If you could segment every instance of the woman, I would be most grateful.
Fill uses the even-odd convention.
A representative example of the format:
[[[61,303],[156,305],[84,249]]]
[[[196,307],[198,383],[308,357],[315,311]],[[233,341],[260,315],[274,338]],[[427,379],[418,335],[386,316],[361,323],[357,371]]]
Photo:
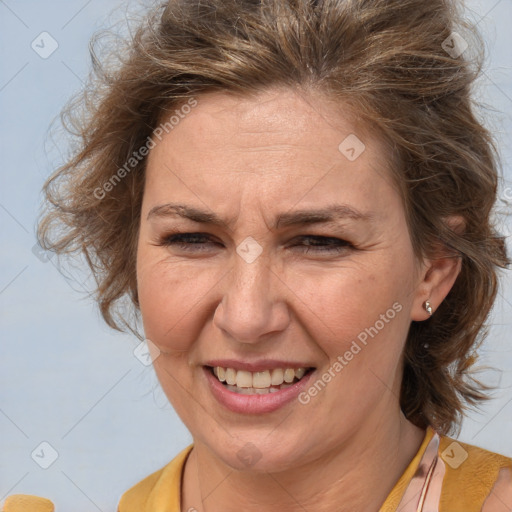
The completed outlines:
[[[195,441],[166,466],[127,491],[120,500],[119,512],[252,510],[504,512],[512,509],[512,459],[445,438],[458,428],[464,408],[485,398],[485,388],[470,376],[482,330],[497,292],[497,270],[509,264],[503,242],[489,219],[496,199],[497,163],[492,137],[474,116],[470,88],[478,73],[468,56],[478,41],[459,16],[457,4],[445,0],[333,1],[282,0],[172,1],[158,9],[137,32],[128,55],[113,74],[98,71],[81,128],[81,149],[45,186],[50,207],[39,228],[44,247],[63,253],[83,250],[98,281],[98,302],[107,324],[118,329],[132,325],[119,311],[126,296],[141,316],[157,376],[166,394]]]

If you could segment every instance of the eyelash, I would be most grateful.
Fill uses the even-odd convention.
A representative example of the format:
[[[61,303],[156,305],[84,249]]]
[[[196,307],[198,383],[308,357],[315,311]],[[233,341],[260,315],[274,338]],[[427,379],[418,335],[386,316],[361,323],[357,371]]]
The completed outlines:
[[[301,235],[296,238],[302,241],[310,241],[302,246],[302,252],[307,253],[311,250],[321,253],[339,253],[354,246],[347,241],[338,238],[315,235]],[[190,240],[199,239],[206,240],[215,244],[208,234],[200,233],[180,233],[164,237],[158,244],[162,246],[173,246],[185,251],[201,252],[206,250],[202,242],[194,242]],[[314,245],[310,242],[323,242],[324,245]]]

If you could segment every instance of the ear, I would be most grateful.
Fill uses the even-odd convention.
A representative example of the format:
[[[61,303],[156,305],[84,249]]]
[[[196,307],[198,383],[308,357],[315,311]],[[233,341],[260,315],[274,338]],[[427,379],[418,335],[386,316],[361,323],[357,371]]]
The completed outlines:
[[[434,315],[436,310],[448,294],[453,286],[461,270],[462,260],[460,256],[455,254],[443,245],[441,244],[435,249],[432,257],[423,261],[420,267],[417,284],[415,297],[411,311],[411,320],[416,321],[422,321],[431,317],[425,309],[425,302],[429,301]],[[446,218],[445,221],[456,233],[464,230],[464,221],[461,216]]]

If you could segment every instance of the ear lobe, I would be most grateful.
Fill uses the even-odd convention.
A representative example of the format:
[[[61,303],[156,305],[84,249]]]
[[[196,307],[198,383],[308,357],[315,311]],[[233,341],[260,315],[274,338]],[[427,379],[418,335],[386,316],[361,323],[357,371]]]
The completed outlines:
[[[421,321],[431,318],[425,307],[425,302],[429,301],[434,316],[436,310],[451,290],[462,268],[462,260],[461,256],[455,254],[441,244],[434,258],[425,260],[423,264],[423,269],[420,275],[421,279],[417,287],[417,291],[411,312],[411,320],[416,321]],[[464,219],[459,216],[456,216],[445,219],[446,224],[456,233],[460,234],[464,231],[465,225]]]
[[[448,294],[453,286],[461,270],[462,261],[460,256],[447,256],[436,259],[426,261],[427,268],[426,268],[423,279],[419,284],[416,298],[411,311],[411,319],[415,321],[422,321],[428,319],[430,315],[425,308],[425,302],[429,301],[433,314]]]

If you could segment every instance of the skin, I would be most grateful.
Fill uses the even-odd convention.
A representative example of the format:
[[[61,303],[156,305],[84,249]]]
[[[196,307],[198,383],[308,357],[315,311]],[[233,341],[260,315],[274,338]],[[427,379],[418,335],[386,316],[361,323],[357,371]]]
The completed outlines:
[[[410,322],[429,318],[422,304],[429,299],[434,310],[448,293],[461,267],[453,258],[418,261],[413,252],[402,201],[392,181],[385,151],[378,140],[352,126],[342,108],[316,96],[285,89],[272,89],[248,98],[213,92],[198,97],[198,105],[151,150],[148,160],[137,256],[138,293],[146,335],[160,351],[153,366],[168,398],[194,438],[194,448],[186,463],[182,488],[182,510],[213,511],[248,511],[329,510],[377,510],[421,445],[425,432],[407,421],[399,409],[399,396],[403,349]],[[266,358],[306,362],[315,367],[315,380],[323,375],[366,327],[370,327],[397,302],[402,309],[306,406],[295,400],[274,412],[254,416],[231,412],[219,404],[208,389],[201,365],[212,358],[232,358],[245,361]],[[336,223],[274,228],[276,217],[283,212],[323,208],[334,203],[347,205],[371,217],[367,219],[344,218]],[[216,226],[168,215],[148,215],[153,208],[173,202],[217,213],[226,223]],[[335,237],[350,242],[337,252],[305,251],[301,235]],[[173,232],[209,234],[211,241],[187,245],[191,250],[161,243]],[[351,162],[337,148],[349,134],[357,134],[367,148]],[[248,235],[260,243],[262,254],[249,264],[235,250]],[[249,467],[236,454],[250,441],[262,457]]]
[[[485,501],[482,508],[482,512],[510,512],[512,509],[512,468],[502,468],[500,472],[491,492]]]

